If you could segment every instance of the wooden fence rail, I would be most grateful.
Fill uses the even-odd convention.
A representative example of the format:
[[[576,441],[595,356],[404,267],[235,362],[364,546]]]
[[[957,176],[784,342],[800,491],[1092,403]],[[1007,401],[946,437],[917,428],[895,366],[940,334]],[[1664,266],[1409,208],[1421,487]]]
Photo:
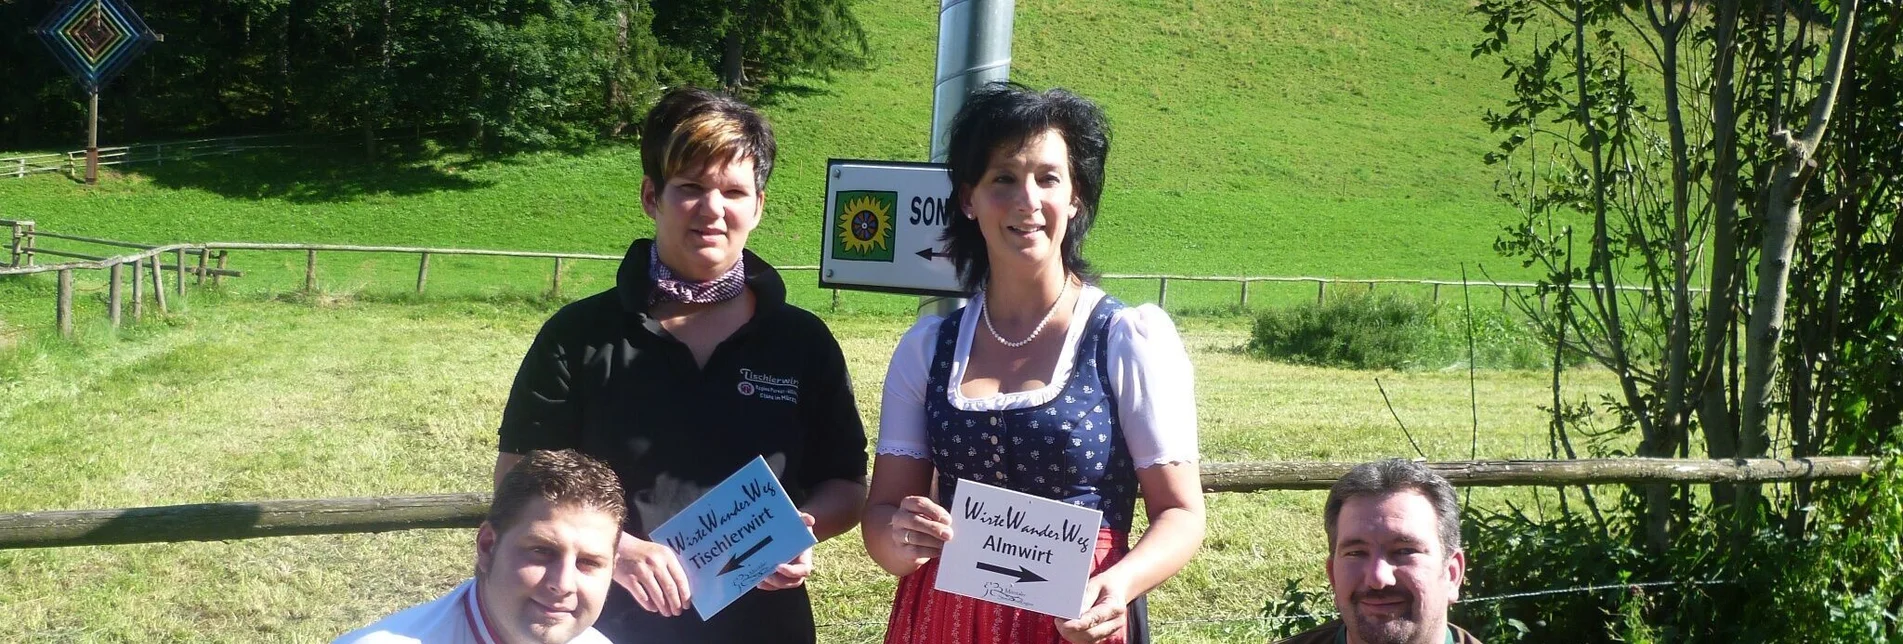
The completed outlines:
[[[0,225],[12,225],[11,266],[0,267],[0,276],[52,271],[109,269],[112,265],[132,262],[143,254],[107,257],[38,248],[35,241],[39,237],[176,253],[176,264],[157,268],[178,272],[177,293],[183,295],[186,274],[196,274],[200,284],[208,274],[215,278],[243,276],[243,272],[224,269],[226,258],[230,251],[301,252],[305,254],[304,292],[314,292],[318,286],[319,252],[345,252],[412,254],[418,255],[416,290],[420,294],[426,289],[432,255],[483,256],[554,260],[548,292],[558,298],[562,292],[564,260],[619,262],[624,255],[582,253],[368,245],[222,242],[152,246],[137,243],[35,231],[33,222],[0,220]],[[1237,283],[1239,306],[1248,307],[1251,283],[1314,283],[1317,303],[1325,302],[1330,284],[1366,285],[1372,291],[1378,284],[1431,286],[1437,303],[1443,286],[1476,286],[1499,289],[1502,306],[1506,306],[1513,291],[1539,287],[1528,282],[1466,282],[1428,279],[1186,275],[1104,274],[1104,280],[1156,280],[1158,306],[1167,306],[1170,281]],[[92,261],[88,263],[34,265],[35,253]],[[778,267],[782,272],[817,271],[820,266],[800,265]],[[1621,285],[1613,288],[1623,292],[1648,291],[1650,287]],[[198,256],[196,268],[186,267],[186,255]],[[217,267],[207,267],[207,258],[216,256]],[[834,307],[838,306],[838,289],[833,289]],[[1540,305],[1545,306],[1545,295],[1541,296]],[[1575,290],[1589,287],[1577,284]]]
[[[0,549],[9,549],[187,541],[207,541],[297,535],[368,533],[415,529],[477,527],[488,508],[488,493],[464,493],[394,497],[291,500],[213,503],[120,509],[0,513]],[[1772,483],[1781,481],[1854,479],[1874,471],[1880,461],[1867,457],[1820,457],[1804,459],[1690,460],[1629,458],[1562,461],[1512,460],[1428,463],[1456,486],[1556,486],[1659,483],[1688,484]],[[1355,464],[1342,462],[1263,462],[1259,463],[1208,463],[1201,466],[1205,492],[1224,493],[1276,490],[1324,490]]]

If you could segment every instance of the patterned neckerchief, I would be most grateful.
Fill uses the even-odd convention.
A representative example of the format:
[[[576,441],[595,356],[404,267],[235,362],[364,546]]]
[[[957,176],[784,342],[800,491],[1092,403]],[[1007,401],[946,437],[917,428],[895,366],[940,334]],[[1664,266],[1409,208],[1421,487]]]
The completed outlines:
[[[674,302],[690,304],[709,304],[727,301],[741,294],[745,287],[744,259],[737,260],[728,271],[716,279],[704,282],[697,282],[675,278],[674,274],[659,258],[658,245],[650,246],[649,276],[654,285],[647,302],[650,306],[662,302]]]

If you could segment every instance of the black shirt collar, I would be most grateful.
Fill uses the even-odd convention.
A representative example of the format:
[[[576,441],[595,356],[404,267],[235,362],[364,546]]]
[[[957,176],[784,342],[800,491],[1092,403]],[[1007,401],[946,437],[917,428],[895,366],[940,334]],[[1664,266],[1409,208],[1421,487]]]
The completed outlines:
[[[622,308],[629,313],[645,313],[649,310],[648,301],[654,285],[649,275],[650,248],[653,244],[653,239],[641,238],[633,241],[617,272],[617,290]],[[743,248],[745,286],[754,294],[757,312],[782,306],[786,299],[786,286],[775,269],[751,251]]]

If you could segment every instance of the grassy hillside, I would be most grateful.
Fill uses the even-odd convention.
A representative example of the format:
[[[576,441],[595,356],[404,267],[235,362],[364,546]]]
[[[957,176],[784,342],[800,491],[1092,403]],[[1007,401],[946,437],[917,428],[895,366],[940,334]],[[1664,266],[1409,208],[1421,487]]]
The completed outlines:
[[[1517,267],[1495,259],[1489,246],[1509,213],[1492,197],[1492,171],[1478,161],[1490,142],[1478,115],[1505,94],[1490,63],[1466,55],[1478,27],[1459,2],[1092,2],[1033,0],[1016,5],[1013,77],[1036,86],[1066,85],[1105,104],[1116,128],[1103,218],[1088,252],[1105,271],[1373,277],[1452,277],[1465,264],[1486,263],[1497,276],[1518,275]],[[630,146],[612,145],[579,152],[549,152],[488,161],[426,152],[365,168],[354,150],[313,151],[135,166],[91,188],[54,176],[0,180],[0,218],[35,219],[45,230],[156,242],[186,240],[317,241],[619,252],[629,238],[652,229],[637,207],[638,155]],[[778,264],[816,264],[827,157],[918,160],[926,155],[937,3],[930,0],[872,0],[860,6],[873,48],[874,68],[773,90],[762,100],[780,132],[782,157],[769,192],[769,217],[751,244]],[[411,258],[355,257],[326,265],[326,285],[345,290],[404,280]],[[547,266],[502,261],[433,274],[438,287],[545,283]],[[242,267],[301,277],[302,257],[234,257]],[[608,271],[577,268],[578,290]]]

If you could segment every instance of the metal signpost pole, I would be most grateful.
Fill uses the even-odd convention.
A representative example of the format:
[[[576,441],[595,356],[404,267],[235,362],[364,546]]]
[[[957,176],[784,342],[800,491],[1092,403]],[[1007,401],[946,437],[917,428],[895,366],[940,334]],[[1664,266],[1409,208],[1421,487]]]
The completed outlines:
[[[937,61],[934,87],[930,161],[937,163],[946,162],[950,124],[969,93],[987,82],[1009,79],[1014,0],[941,0]],[[919,315],[945,315],[966,304],[963,298],[927,296],[919,298]]]
[[[89,185],[97,184],[98,170],[98,143],[99,97],[98,89],[90,91],[90,113],[86,154],[85,182]]]

